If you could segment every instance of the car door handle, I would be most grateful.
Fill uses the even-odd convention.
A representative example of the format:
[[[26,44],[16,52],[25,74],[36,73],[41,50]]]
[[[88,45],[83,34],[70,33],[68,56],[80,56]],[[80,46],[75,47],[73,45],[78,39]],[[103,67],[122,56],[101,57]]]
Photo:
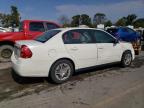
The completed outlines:
[[[70,49],[74,51],[78,50],[78,48],[74,47]]]

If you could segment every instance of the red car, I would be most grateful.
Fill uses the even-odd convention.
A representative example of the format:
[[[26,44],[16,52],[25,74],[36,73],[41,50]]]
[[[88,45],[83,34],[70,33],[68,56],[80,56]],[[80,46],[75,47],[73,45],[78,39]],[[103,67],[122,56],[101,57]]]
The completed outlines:
[[[19,32],[6,32],[0,33],[0,62],[9,61],[13,51],[13,46],[14,48],[15,41],[22,40],[30,40],[35,38],[44,32],[50,29],[60,28],[60,25],[57,24],[53,22],[48,21],[32,20],[25,20],[21,22],[19,28]]]

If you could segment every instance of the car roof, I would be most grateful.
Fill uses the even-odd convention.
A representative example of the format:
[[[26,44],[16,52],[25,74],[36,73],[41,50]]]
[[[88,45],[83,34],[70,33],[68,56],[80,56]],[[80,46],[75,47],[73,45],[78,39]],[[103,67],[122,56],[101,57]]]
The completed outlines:
[[[29,20],[27,19],[22,21],[33,22],[53,22],[55,21],[43,20]]]
[[[84,29],[89,30],[87,29],[92,30],[97,30],[102,31],[112,36],[113,38],[113,35],[112,35],[108,32],[102,29],[94,28],[88,28],[76,27],[70,27],[68,28],[63,28],[51,29],[54,30],[61,30],[61,34],[62,33],[66,32],[70,30],[80,29]],[[114,36],[114,38],[115,38],[115,37]]]
[[[89,28],[77,27],[69,27],[67,28],[58,28],[54,30],[58,30],[65,31],[71,30],[80,29],[84,29],[89,30],[87,29],[92,30],[98,30],[103,31],[105,30],[94,28]]]
[[[62,26],[56,22],[47,20],[31,20],[25,19],[27,20],[22,20],[22,22],[42,22],[51,23],[56,25],[60,27]]]
[[[119,29],[126,28],[133,29],[128,27],[122,26],[118,27],[111,27],[106,29]]]

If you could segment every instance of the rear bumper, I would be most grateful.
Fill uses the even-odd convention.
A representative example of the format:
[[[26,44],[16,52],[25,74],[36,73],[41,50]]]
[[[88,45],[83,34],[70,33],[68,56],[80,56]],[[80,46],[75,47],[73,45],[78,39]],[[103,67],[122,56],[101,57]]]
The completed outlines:
[[[26,65],[22,66],[22,64],[15,61],[16,62],[12,61],[12,67],[15,72],[20,76],[25,77],[33,77],[33,75],[29,73],[32,73],[29,71],[27,66]]]
[[[46,63],[45,65],[41,64],[43,63],[35,62],[30,61],[32,62],[25,60],[18,60],[14,57],[12,57],[12,67],[15,72],[20,76],[25,77],[48,77],[49,73],[49,69],[47,65],[46,67]]]

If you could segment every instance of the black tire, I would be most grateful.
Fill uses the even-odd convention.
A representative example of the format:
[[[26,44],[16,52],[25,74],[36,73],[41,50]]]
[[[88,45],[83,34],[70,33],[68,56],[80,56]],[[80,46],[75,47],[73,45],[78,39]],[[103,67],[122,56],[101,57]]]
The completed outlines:
[[[63,60],[60,60],[53,64],[50,70],[49,77],[51,82],[52,81],[54,83],[59,84],[64,82],[68,80],[72,75],[74,71],[74,67],[72,63],[71,62],[71,61],[65,59],[61,59]],[[68,70],[64,70],[68,72],[65,72],[65,75],[67,75],[67,78],[60,80],[58,77],[58,76],[61,77],[59,76],[63,77],[60,75],[56,75],[56,71],[60,71],[60,69],[57,68],[62,67],[59,65],[63,65],[68,66]],[[58,72],[60,73],[62,72]]]
[[[3,45],[1,46],[0,47],[0,62],[6,62],[11,61],[11,56],[13,52],[13,46],[9,45]]]
[[[20,84],[23,84],[25,80],[25,78],[20,76],[12,69],[11,74],[14,81]]]
[[[140,50],[136,50],[135,53],[135,55],[139,55],[140,54]]]
[[[127,67],[131,65],[132,61],[132,56],[131,51],[125,51],[122,56],[121,63],[122,67]]]

